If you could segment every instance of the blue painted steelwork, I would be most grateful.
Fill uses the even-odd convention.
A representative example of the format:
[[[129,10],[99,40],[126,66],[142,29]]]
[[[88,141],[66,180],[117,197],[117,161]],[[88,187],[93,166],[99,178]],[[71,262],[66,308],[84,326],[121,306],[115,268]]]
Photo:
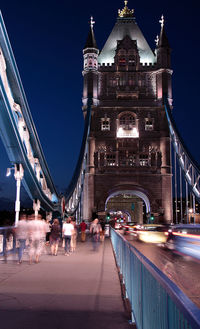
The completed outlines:
[[[195,196],[197,199],[199,203],[200,201],[200,168],[198,164],[191,155],[179,133],[171,113],[171,109],[169,105],[167,97],[165,95],[164,100],[164,104],[166,115],[168,122],[171,139],[173,147],[176,153],[179,164],[182,169],[182,171],[184,174],[185,179],[189,185],[192,192]]]
[[[18,70],[2,16],[0,13],[0,110],[0,135],[10,160],[12,164],[21,164],[24,170],[24,176],[22,182],[29,195],[33,199],[40,199],[41,207],[48,211],[60,211],[60,198],[56,190],[49,171],[40,143],[37,133],[29,108]]]
[[[111,228],[111,239],[116,259],[117,264],[123,277],[126,289],[126,293],[131,305],[133,318],[135,321],[138,329],[200,329],[200,311],[178,287],[170,280],[153,264],[117,232]]]
[[[67,189],[65,194],[66,204],[66,213],[69,215],[77,214],[75,215],[79,218],[77,219],[82,219],[82,203],[83,193],[85,174],[87,169],[88,153],[88,138],[90,133],[91,111],[92,101],[92,97],[89,97],[88,104],[86,111],[86,114],[84,128],[84,132],[79,156],[75,170],[71,181]]]

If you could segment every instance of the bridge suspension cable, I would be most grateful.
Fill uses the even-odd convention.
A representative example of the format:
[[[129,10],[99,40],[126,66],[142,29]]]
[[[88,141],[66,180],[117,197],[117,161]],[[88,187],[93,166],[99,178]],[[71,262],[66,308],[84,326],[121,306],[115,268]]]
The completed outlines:
[[[1,12],[0,15],[0,109],[0,135],[8,155],[10,161],[13,167],[20,166],[23,170],[22,182],[28,194],[34,202],[36,208],[41,207],[47,211],[60,211],[60,197],[57,192],[50,174],[41,146],[28,104],[15,60]]]
[[[171,140],[174,152],[174,179],[175,201],[175,218],[177,223],[178,221],[177,215],[178,209],[178,190],[180,195],[180,213],[181,221],[183,221],[184,214],[183,203],[183,190],[185,190],[185,214],[187,222],[188,224],[189,220],[189,211],[195,217],[196,210],[195,203],[196,199],[200,204],[200,167],[194,159],[191,154],[188,150],[184,142],[179,133],[172,115],[171,110],[167,97],[165,95],[164,102],[165,110],[170,132]],[[179,176],[178,174],[177,165],[179,165]],[[183,178],[185,182],[185,186],[183,186]],[[179,186],[176,184],[179,179]],[[190,210],[189,207],[189,203],[190,205]]]

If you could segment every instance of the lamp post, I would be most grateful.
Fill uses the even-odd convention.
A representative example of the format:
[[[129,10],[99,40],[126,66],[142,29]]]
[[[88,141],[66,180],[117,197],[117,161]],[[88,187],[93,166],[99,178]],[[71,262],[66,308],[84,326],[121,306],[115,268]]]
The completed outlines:
[[[38,213],[40,209],[40,200],[36,199],[33,201],[33,209],[35,213],[35,219],[39,218],[38,217]]]
[[[19,219],[20,205],[20,196],[21,180],[22,180],[24,175],[24,171],[22,165],[20,164],[14,164],[16,165],[12,168],[8,168],[7,171],[6,176],[10,176],[11,172],[11,170],[14,170],[14,175],[16,182],[16,193],[15,210],[15,226],[19,225],[18,224]]]

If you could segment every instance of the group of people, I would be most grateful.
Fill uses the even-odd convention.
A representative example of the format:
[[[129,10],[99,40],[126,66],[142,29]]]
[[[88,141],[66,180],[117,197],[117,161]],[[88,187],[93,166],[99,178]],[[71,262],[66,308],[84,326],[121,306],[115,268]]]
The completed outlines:
[[[36,216],[34,214],[27,216],[26,214],[22,214],[19,221],[18,225],[15,231],[18,253],[18,263],[21,264],[23,255],[25,249],[28,249],[29,260],[30,264],[34,261],[37,263],[39,262],[39,258],[42,253],[45,249],[45,245],[50,244],[51,254],[56,256],[58,251],[59,242],[61,241],[61,237],[63,237],[63,246],[65,250],[65,255],[68,255],[76,249],[77,232],[76,221],[69,217],[63,224],[62,229],[58,218],[54,219],[52,225],[50,222],[43,220],[40,214]]]
[[[29,260],[30,264],[31,264],[33,260],[33,258],[37,264],[39,262],[39,258],[43,250],[46,240],[46,235],[49,229],[49,227],[48,223],[44,220],[43,220],[41,215],[40,214],[36,215],[38,216],[32,215],[27,216],[26,214],[21,214],[19,222],[17,227],[15,230],[16,237],[18,250],[18,263],[20,264],[22,261],[23,254],[26,247],[30,248],[29,249]]]
[[[74,219],[75,218],[68,217],[61,225],[58,219],[54,219],[52,225],[50,222],[43,220],[40,214],[36,216],[34,214],[27,216],[26,214],[22,214],[19,221],[18,225],[15,231],[17,243],[18,255],[18,263],[20,264],[22,261],[24,251],[27,247],[29,258],[30,265],[34,261],[38,264],[40,256],[45,249],[45,245],[50,245],[51,255],[53,256],[57,256],[59,244],[62,239],[62,245],[64,249],[64,254],[68,256],[75,251],[76,247],[76,243],[78,234],[78,228]],[[92,237],[93,250],[98,250],[98,244],[100,241],[104,241],[104,223],[100,222],[96,217],[91,224],[89,231]],[[84,242],[86,241],[86,235],[87,225],[83,219],[79,226],[81,233],[81,241]]]

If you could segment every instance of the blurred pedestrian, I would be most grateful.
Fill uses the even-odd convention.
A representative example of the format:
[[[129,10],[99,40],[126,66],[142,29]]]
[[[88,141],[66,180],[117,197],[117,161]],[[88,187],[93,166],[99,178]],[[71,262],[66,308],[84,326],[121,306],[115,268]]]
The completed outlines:
[[[50,219],[48,218],[46,218],[47,231],[46,236],[46,245],[49,245],[50,241],[51,227]]]
[[[98,250],[99,242],[100,233],[102,229],[100,223],[99,225],[99,221],[97,217],[91,224],[90,227],[90,232],[92,236],[92,238],[93,250],[96,251]]]
[[[83,220],[80,225],[81,233],[81,242],[85,242],[86,238],[86,232],[87,226],[84,220]]]
[[[70,255],[71,247],[70,248],[71,244],[71,238],[74,231],[74,226],[71,222],[71,218],[69,217],[63,225],[62,231],[64,240],[65,240],[65,255],[69,256]]]
[[[77,227],[76,222],[75,220],[71,220],[71,224],[73,225],[74,229],[72,233],[71,240],[71,252],[74,252],[76,248],[77,236],[78,235],[77,231]]]
[[[101,228],[102,230],[100,232],[100,241],[103,242],[105,238],[105,221],[103,220],[100,221]]]
[[[26,219],[27,219],[27,215],[25,214],[21,214],[20,217],[20,221],[19,219],[18,225],[16,228],[16,237],[18,245],[18,264],[21,264],[25,248],[26,248],[26,241],[28,237],[28,227]]]
[[[43,248],[44,242],[44,237],[46,234],[45,229],[46,225],[43,221],[41,217],[41,215],[36,216],[33,214],[29,216],[28,229],[28,233],[30,246],[29,253],[29,261],[31,265],[34,257],[35,263],[37,263],[39,262],[39,258],[41,254]]]
[[[54,219],[51,229],[50,237],[48,238],[50,238],[51,254],[57,256],[59,241],[60,241],[61,227],[59,223],[59,221],[56,217],[56,219]]]

